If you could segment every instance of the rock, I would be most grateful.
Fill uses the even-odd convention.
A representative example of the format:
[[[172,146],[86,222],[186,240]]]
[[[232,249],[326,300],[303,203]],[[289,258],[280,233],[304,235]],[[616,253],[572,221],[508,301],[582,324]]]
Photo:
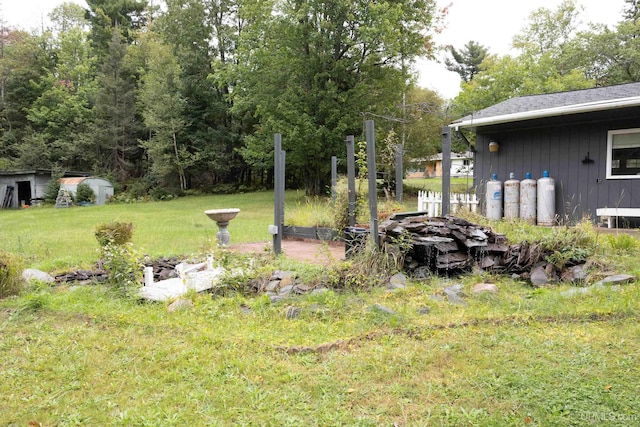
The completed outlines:
[[[290,320],[299,318],[302,311],[301,308],[293,306],[288,306],[286,309],[285,315],[286,319]]]
[[[174,312],[179,310],[183,310],[190,309],[194,307],[194,305],[192,301],[188,299],[178,299],[170,304],[167,308],[167,312]]]
[[[286,271],[278,270],[273,273],[271,280],[282,280],[286,278],[294,278],[296,274],[296,272],[292,271]]]
[[[313,287],[308,285],[302,284],[298,284],[293,287],[293,291],[296,293],[300,294],[304,294],[312,290],[314,288]]]
[[[272,280],[268,282],[264,289],[265,291],[272,292],[276,291],[280,285],[280,281],[278,280]]]
[[[446,295],[452,295],[461,296],[463,291],[463,285],[461,284],[455,284],[445,288],[443,291]]]
[[[321,295],[326,293],[329,292],[329,289],[325,287],[319,287],[321,288],[316,288],[311,291],[311,295]]]
[[[573,276],[573,281],[578,281],[582,282],[586,280],[588,276],[588,274],[584,264],[580,264],[574,266],[569,269],[571,273]]]
[[[420,315],[426,315],[430,313],[431,309],[429,306],[423,306],[425,307],[420,307],[417,309],[417,313]]]
[[[487,293],[497,294],[499,291],[498,287],[494,284],[490,283],[478,283],[472,286],[472,293],[476,294]]]
[[[618,274],[614,275],[608,276],[601,280],[594,285],[615,284],[624,284],[632,282],[636,280],[636,276],[625,274]]]
[[[530,280],[533,285],[537,286],[541,286],[550,283],[551,279],[548,274],[546,267],[546,264],[541,264],[534,268],[531,272]]]
[[[285,296],[279,295],[272,295],[268,298],[270,298],[270,302],[273,304],[275,304],[285,300],[286,298]]]
[[[22,277],[24,281],[28,282],[35,281],[46,283],[51,283],[55,282],[55,278],[47,273],[36,269],[25,269],[22,273]]]
[[[467,305],[467,303],[460,297],[464,294],[462,292],[463,288],[463,284],[455,284],[444,289],[445,296],[446,296],[448,301],[453,304],[460,305]]]
[[[406,281],[407,279],[405,275],[401,273],[397,273],[390,278],[390,280],[388,288],[391,289],[400,289],[405,288]]]
[[[376,304],[370,307],[370,311],[378,312],[391,315],[397,314],[395,311],[383,305],[377,304]]]
[[[279,294],[284,296],[289,295],[292,291],[294,287],[295,286],[291,284],[280,288],[278,292]]]
[[[280,280],[279,285],[281,289],[283,288],[287,288],[291,287],[292,288],[295,283],[295,281],[294,277],[290,276],[292,277],[285,277]]]

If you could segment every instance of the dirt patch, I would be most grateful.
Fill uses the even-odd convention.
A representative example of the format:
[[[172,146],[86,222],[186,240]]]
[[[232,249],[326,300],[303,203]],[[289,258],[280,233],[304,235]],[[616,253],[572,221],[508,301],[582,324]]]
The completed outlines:
[[[299,261],[308,262],[320,265],[328,265],[345,259],[345,246],[343,242],[325,242],[317,240],[291,240],[287,239],[282,241],[282,254],[288,258]],[[229,246],[229,250],[241,253],[259,253],[266,250],[272,250],[273,245],[271,241],[249,243],[233,244]]]

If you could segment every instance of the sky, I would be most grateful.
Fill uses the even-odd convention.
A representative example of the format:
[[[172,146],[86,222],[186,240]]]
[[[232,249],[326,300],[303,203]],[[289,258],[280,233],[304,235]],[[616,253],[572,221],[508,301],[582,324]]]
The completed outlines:
[[[501,55],[510,53],[511,40],[526,24],[531,12],[541,7],[554,11],[563,0],[437,0],[438,6],[442,8],[451,3],[444,30],[435,36],[435,43],[445,45],[451,45],[459,49],[472,39],[488,48],[490,53]],[[39,28],[53,8],[65,0],[0,0],[0,14],[7,25],[28,30]],[[419,74],[418,82],[420,86],[434,90],[447,100],[455,97],[459,91],[460,79],[457,74],[446,70],[441,62],[421,60],[416,65],[416,70]],[[614,27],[621,19],[625,0],[577,0],[578,4],[585,8],[582,18],[586,22],[601,23]],[[85,7],[85,0],[70,0]],[[436,54],[437,58],[442,61],[442,54]]]

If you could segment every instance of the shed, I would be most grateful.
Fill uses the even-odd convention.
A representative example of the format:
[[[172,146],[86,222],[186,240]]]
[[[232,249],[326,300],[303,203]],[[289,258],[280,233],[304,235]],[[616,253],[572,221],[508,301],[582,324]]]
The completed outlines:
[[[78,184],[86,184],[92,189],[96,197],[95,204],[102,205],[106,203],[114,194],[114,190],[112,184],[106,179],[95,177],[74,177],[70,178],[62,178],[59,180],[60,184],[60,188],[66,190],[75,197],[76,195]]]
[[[476,132],[474,167],[474,184],[482,195],[484,185],[495,172],[503,182],[512,171],[519,180],[529,171],[535,180],[542,176],[544,170],[548,170],[551,177],[555,179],[555,203],[557,217],[562,220],[578,220],[586,216],[596,220],[598,208],[640,208],[640,83],[627,84],[548,94],[517,97],[504,101],[452,122],[450,126],[455,130],[465,129]]]
[[[33,169],[28,170],[0,171],[0,208],[14,208],[26,205],[35,204],[44,200],[47,185],[52,178],[53,171],[46,169]],[[88,176],[88,173],[68,171],[62,175],[68,177]]]

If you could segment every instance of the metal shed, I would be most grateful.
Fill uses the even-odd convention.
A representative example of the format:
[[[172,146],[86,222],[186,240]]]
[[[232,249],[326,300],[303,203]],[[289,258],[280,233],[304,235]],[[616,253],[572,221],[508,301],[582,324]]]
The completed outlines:
[[[78,185],[82,183],[88,185],[93,191],[96,197],[95,202],[96,205],[104,205],[114,194],[113,185],[106,179],[95,177],[74,177],[72,178],[62,178],[59,180],[60,184],[60,188],[66,190],[75,197]]]
[[[29,170],[0,171],[0,208],[15,208],[27,205],[33,205],[43,202],[48,184],[51,180],[53,175],[53,171],[49,169],[33,169]],[[89,176],[88,173],[67,171],[62,176],[69,177]]]

